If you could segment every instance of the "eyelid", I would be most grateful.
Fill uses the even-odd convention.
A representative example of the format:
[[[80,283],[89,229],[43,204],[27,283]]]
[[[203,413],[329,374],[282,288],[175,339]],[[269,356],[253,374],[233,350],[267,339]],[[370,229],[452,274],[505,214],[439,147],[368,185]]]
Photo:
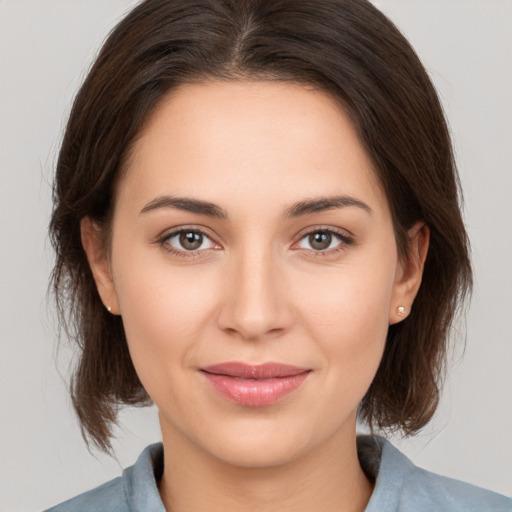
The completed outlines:
[[[310,235],[316,233],[328,233],[333,235],[339,239],[340,243],[335,247],[330,249],[320,250],[298,248],[293,250],[302,250],[310,252],[316,255],[323,256],[330,255],[346,248],[346,247],[354,244],[354,239],[352,234],[350,234],[345,230],[328,226],[316,226],[306,230],[298,235],[298,240],[292,245],[292,249],[305,238]]]
[[[219,245],[222,245],[216,241],[219,237],[210,229],[205,226],[196,224],[185,224],[166,228],[166,229],[161,231],[157,236],[156,239],[159,240],[173,236],[182,232],[196,232],[200,233],[209,238],[213,241]]]
[[[216,239],[219,237],[210,235],[210,230],[202,226],[192,225],[183,225],[167,229],[158,236],[155,242],[168,252],[184,258],[198,258],[204,253],[222,248],[222,245]],[[290,248],[293,250],[302,250],[320,256],[325,256],[332,255],[347,248],[349,246],[354,244],[353,235],[346,230],[329,226],[320,226],[322,225],[309,228],[298,235],[297,240]],[[165,243],[170,239],[184,232],[194,232],[199,233],[210,240],[215,247],[193,250],[190,251],[177,249]],[[308,236],[318,232],[332,234],[341,241],[333,248],[321,250],[307,249],[296,247],[298,243]]]
[[[184,258],[189,258],[200,257],[202,253],[213,250],[217,250],[223,246],[216,240],[217,237],[211,235],[207,229],[201,226],[193,225],[182,225],[177,227],[167,229],[158,236],[155,242],[161,246],[164,250],[168,252]],[[191,250],[191,251],[177,249],[166,242],[184,232],[190,232],[199,233],[211,241],[214,246],[204,249]]]

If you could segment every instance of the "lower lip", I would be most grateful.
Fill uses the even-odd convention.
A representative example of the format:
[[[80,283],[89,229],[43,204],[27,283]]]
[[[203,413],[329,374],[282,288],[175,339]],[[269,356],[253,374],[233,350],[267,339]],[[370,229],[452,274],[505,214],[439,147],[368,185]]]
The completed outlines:
[[[216,391],[229,400],[240,405],[252,407],[260,407],[270,405],[278,401],[295,390],[301,385],[308,375],[309,371],[296,375],[265,379],[246,379],[223,375],[202,372]]]

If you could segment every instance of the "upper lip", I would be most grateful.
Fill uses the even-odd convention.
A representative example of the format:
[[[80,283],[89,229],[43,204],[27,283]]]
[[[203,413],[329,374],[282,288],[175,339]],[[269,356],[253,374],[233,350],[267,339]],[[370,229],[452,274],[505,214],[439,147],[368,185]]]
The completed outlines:
[[[266,379],[282,377],[293,376],[307,372],[309,369],[290,365],[272,362],[254,365],[240,362],[227,362],[200,368],[200,370],[208,373],[248,379]]]

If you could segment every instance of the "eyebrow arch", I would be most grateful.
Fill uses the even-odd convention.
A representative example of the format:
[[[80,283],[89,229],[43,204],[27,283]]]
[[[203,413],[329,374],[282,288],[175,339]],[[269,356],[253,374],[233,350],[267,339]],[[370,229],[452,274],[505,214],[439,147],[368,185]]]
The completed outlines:
[[[288,219],[339,208],[352,206],[357,207],[365,211],[371,215],[373,213],[371,207],[362,201],[350,196],[343,195],[341,196],[322,197],[310,200],[301,201],[293,205],[284,212],[284,217]]]
[[[212,203],[205,201],[182,197],[160,196],[147,203],[141,210],[140,214],[144,214],[162,208],[175,208],[181,210],[208,216],[214,218],[223,219],[227,219],[227,213],[220,207]]]
[[[144,214],[156,210],[164,208],[174,208],[219,219],[228,219],[227,212],[217,205],[213,203],[201,200],[183,197],[165,196],[157,197],[146,204],[142,209],[140,214]],[[282,216],[286,219],[295,218],[311,214],[339,208],[352,206],[357,207],[372,215],[372,210],[367,204],[353,197],[344,195],[342,196],[322,197],[310,200],[301,201],[294,204],[286,210]]]

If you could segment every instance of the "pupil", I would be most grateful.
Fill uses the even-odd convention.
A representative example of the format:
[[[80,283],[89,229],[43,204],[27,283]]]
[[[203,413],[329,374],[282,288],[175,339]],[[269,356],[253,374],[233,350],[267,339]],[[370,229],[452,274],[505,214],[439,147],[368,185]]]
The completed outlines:
[[[185,249],[190,250],[194,250],[200,247],[202,243],[202,234],[193,232],[183,232],[180,236],[180,243]]]
[[[309,240],[311,245],[314,249],[321,250],[327,249],[330,245],[332,240],[332,235],[328,233],[323,232],[319,232],[313,234],[309,236]]]

